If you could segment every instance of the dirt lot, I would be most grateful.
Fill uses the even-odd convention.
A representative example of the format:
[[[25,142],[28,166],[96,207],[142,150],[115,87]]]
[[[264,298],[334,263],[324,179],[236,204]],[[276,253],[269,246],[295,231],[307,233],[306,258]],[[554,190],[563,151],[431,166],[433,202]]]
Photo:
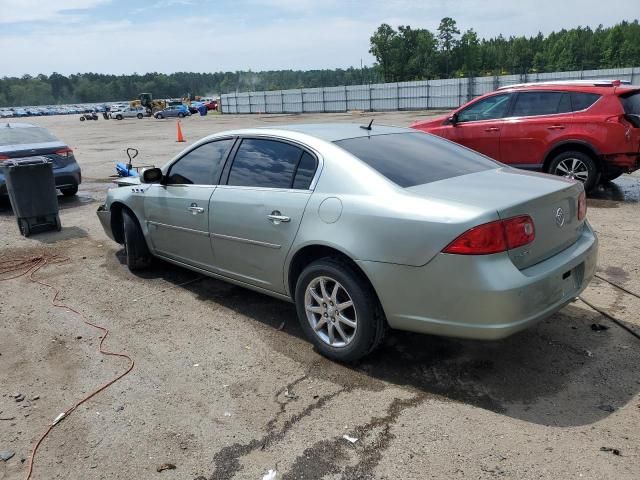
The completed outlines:
[[[175,142],[175,121],[138,120],[82,122],[76,116],[35,119],[73,146],[85,178],[77,199],[60,199],[63,231],[22,239],[7,204],[0,206],[0,247],[3,259],[49,251],[71,257],[68,263],[45,267],[37,276],[62,288],[64,301],[79,308],[90,319],[111,329],[107,347],[129,353],[136,361],[134,371],[60,422],[44,442],[35,460],[34,479],[260,479],[270,469],[277,469],[277,479],[572,478],[597,479],[640,479],[640,340],[579,301],[535,327],[502,342],[480,343],[393,332],[375,356],[349,368],[319,357],[302,337],[293,306],[213,279],[201,279],[192,272],[165,264],[137,277],[122,264],[121,248],[105,237],[94,212],[105,196],[116,159],[122,162],[127,145],[141,149],[141,162],[161,165],[184,146]],[[126,361],[97,355],[99,332],[81,323],[75,314],[51,307],[49,291],[22,278],[0,283],[0,451],[15,451],[14,457],[0,464],[0,480],[23,479],[32,445],[59,413],[126,367]],[[638,216],[640,177],[634,174],[596,193],[589,203],[588,217],[601,238],[599,275],[640,293],[640,220]],[[229,127],[315,121],[365,121],[355,114],[288,116],[215,116],[186,118],[182,126],[188,142]],[[596,278],[583,297],[621,320],[626,327],[640,333],[640,300]],[[376,122],[408,125],[419,113],[374,114]],[[158,465],[171,462],[177,469],[157,472]],[[610,328],[604,331],[591,330],[594,322]],[[13,393],[24,393],[26,400],[16,403]],[[345,434],[359,439],[353,444],[343,438]]]

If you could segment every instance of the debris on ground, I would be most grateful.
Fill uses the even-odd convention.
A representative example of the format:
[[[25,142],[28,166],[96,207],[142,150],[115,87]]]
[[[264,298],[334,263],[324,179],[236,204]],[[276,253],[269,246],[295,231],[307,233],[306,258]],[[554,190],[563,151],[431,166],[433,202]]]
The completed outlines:
[[[284,328],[286,323],[284,320],[280,325],[277,330],[280,331],[282,331]]]
[[[31,400],[34,401],[35,401],[40,399],[40,396],[38,395],[34,395]]]
[[[353,444],[357,442],[358,440],[357,438],[353,437],[351,437],[345,434],[342,438],[348,441]]]
[[[619,449],[608,447],[602,447],[601,446],[600,451],[606,452],[610,452],[614,454],[614,455],[621,456],[621,452]]]
[[[5,462],[12,458],[15,454],[15,452],[7,450],[8,451],[0,451],[0,460],[5,461]]]
[[[296,399],[299,397],[293,393],[289,392],[289,391],[287,388],[284,393],[284,396],[287,398],[292,399]]]
[[[591,330],[596,331],[604,331],[609,329],[609,327],[608,326],[597,323],[593,323],[591,326]]]
[[[586,355],[589,357],[593,357],[593,353],[589,350],[585,350]]]
[[[169,463],[165,463],[157,467],[157,472],[161,472],[167,470],[174,470],[177,468],[176,465]]]
[[[276,479],[277,471],[275,470],[270,469],[267,473],[263,475],[262,480],[274,480]]]
[[[17,402],[21,402],[25,399],[25,395],[23,394],[18,394],[18,395],[14,397],[15,401]]]
[[[598,405],[597,408],[603,411],[612,413],[613,412],[617,411],[616,407],[613,406],[608,404],[601,404],[603,405]]]

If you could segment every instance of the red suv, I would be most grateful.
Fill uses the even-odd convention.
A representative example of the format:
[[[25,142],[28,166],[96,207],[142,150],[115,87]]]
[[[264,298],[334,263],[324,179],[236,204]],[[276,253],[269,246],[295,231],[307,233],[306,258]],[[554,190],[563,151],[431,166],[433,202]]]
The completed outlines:
[[[630,173],[640,168],[640,87],[621,85],[621,81],[568,81],[551,83],[524,84],[505,87],[473,100],[444,117],[415,122],[411,126],[416,129],[443,137],[466,146],[501,162],[515,167],[542,171],[583,181],[586,190],[591,190],[600,182],[610,181],[624,173]]]

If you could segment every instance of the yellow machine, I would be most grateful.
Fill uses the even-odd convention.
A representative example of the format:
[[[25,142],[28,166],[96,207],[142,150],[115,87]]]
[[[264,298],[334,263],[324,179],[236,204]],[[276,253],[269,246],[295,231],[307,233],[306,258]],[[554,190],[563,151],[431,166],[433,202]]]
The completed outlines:
[[[148,114],[152,115],[161,110],[165,109],[167,105],[167,101],[156,99],[154,100],[151,93],[142,93],[138,95],[138,99],[134,100],[130,102],[130,106],[135,108],[141,106],[146,108]]]

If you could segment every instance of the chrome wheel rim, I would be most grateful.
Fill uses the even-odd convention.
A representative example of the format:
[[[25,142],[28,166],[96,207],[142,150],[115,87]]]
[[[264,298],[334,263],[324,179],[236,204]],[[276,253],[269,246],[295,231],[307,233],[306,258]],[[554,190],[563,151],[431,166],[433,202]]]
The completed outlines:
[[[357,329],[357,313],[352,299],[346,289],[337,280],[324,276],[313,278],[305,290],[305,313],[311,327],[315,334],[325,343],[335,348],[346,347],[354,340]]]
[[[588,168],[585,162],[577,158],[568,158],[561,161],[557,166],[555,172],[556,175],[572,179],[578,180],[583,183],[587,181],[589,174]]]

